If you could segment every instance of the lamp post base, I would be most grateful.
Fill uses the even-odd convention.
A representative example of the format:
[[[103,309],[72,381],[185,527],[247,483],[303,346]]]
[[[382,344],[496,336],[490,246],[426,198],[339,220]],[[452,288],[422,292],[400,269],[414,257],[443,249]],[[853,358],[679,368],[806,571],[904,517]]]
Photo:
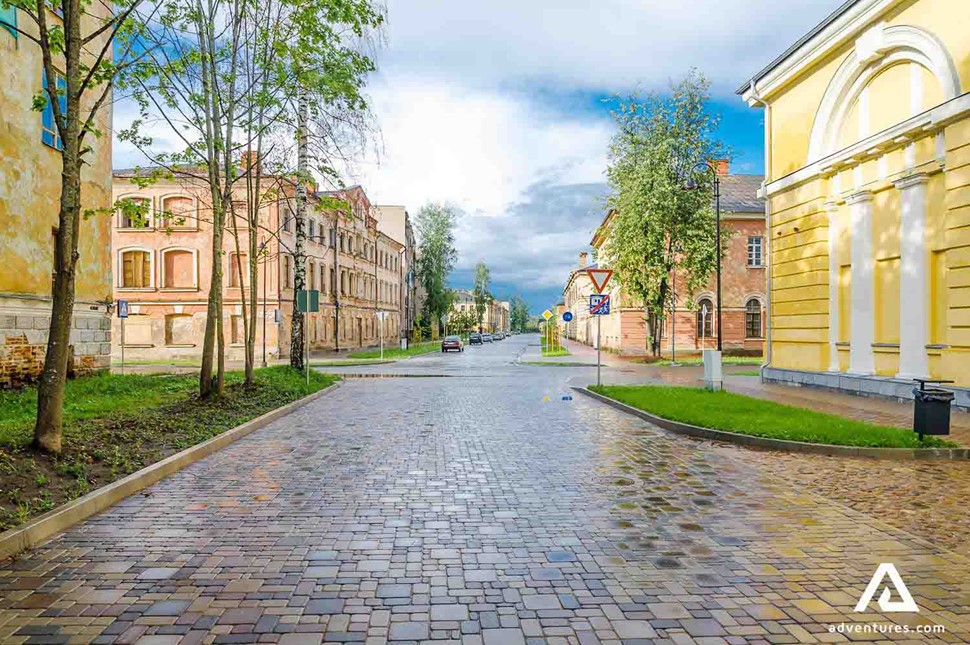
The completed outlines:
[[[723,390],[722,352],[715,350],[704,350],[703,353],[704,378],[705,388],[712,391],[718,391]]]

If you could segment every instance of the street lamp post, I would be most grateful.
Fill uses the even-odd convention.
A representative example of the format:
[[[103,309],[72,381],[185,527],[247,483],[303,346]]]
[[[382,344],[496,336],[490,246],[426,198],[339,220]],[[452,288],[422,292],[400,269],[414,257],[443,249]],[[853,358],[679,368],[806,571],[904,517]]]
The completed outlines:
[[[702,166],[712,174],[715,207],[716,233],[715,247],[716,251],[716,333],[717,349],[715,353],[704,349],[704,368],[705,384],[708,389],[717,390],[722,389],[722,318],[721,259],[721,226],[720,203],[720,176],[715,165],[708,160],[695,165],[695,169]],[[688,179],[687,189],[696,189],[697,186],[692,177]]]

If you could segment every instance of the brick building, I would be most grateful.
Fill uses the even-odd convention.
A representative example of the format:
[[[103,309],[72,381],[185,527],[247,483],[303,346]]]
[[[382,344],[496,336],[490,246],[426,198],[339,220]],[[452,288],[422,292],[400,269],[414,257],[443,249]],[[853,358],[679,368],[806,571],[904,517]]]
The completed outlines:
[[[201,179],[188,173],[141,188],[132,183],[133,170],[115,171],[114,198],[144,201],[149,212],[145,221],[132,221],[119,212],[112,221],[112,247],[115,265],[114,298],[130,301],[130,315],[125,324],[125,355],[128,360],[191,360],[201,356],[211,272],[212,232],[208,189]],[[379,344],[382,323],[385,341],[396,338],[400,328],[401,243],[380,232],[363,188],[354,187],[332,192],[309,191],[305,249],[307,289],[320,291],[320,312],[308,314],[307,334],[311,349],[351,349]],[[267,358],[289,357],[295,269],[294,187],[290,181],[267,175],[263,192],[270,195],[259,208],[260,231],[250,231],[243,222],[239,229],[239,252],[233,234],[225,234],[222,257],[224,278],[223,311],[227,359],[240,360],[244,357],[243,295],[248,296],[248,275],[240,276],[238,267],[248,267],[248,236],[257,235],[264,250],[257,273],[256,360],[260,360],[264,346]],[[340,212],[327,207],[322,197],[337,197],[349,205]],[[245,190],[241,186],[234,198],[237,212],[247,211]],[[114,354],[121,355],[121,321],[115,320]],[[383,322],[378,319],[378,311],[388,312]]]
[[[721,182],[721,222],[728,239],[722,264],[722,305],[723,345],[726,352],[762,353],[765,333],[766,247],[763,202],[756,196],[763,177],[757,175],[729,174],[726,160],[717,167]],[[665,321],[661,344],[661,352],[668,355],[674,347],[677,352],[692,353],[716,347],[716,296],[714,275],[702,289],[690,294],[683,287],[683,277],[674,275],[672,281],[676,295],[673,313]],[[623,355],[645,355],[650,353],[646,318],[641,304],[615,281],[610,284],[611,313],[599,320],[601,341],[604,349]],[[596,346],[596,319],[588,314],[588,296],[594,292],[586,272],[588,254],[582,253],[577,267],[571,273],[564,290],[565,308],[573,313],[574,320],[566,326],[566,337]],[[609,211],[590,242],[600,260],[598,266],[609,267],[601,255],[616,213]]]

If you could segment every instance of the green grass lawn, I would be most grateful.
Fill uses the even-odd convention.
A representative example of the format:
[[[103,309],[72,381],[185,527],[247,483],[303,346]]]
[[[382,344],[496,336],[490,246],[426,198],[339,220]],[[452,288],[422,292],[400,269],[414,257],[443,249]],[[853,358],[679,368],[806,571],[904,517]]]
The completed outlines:
[[[697,388],[661,386],[591,386],[591,390],[631,406],[667,419],[703,427],[762,437],[814,443],[864,447],[916,448],[923,447],[953,447],[951,443],[928,436],[922,445],[914,431],[872,424],[723,391],[713,392]]]
[[[225,396],[209,401],[198,401],[196,376],[104,374],[69,380],[66,387],[62,454],[54,457],[30,449],[36,405],[36,388],[0,392],[0,531],[9,528],[186,448],[202,442],[251,419],[333,384],[339,377],[312,372],[309,387],[303,374],[283,365],[256,370],[256,384],[248,388],[242,385],[242,372],[228,372]]]
[[[742,371],[730,372],[725,373],[732,376],[760,376],[760,370],[740,370]]]
[[[552,350],[543,348],[541,354],[544,357],[562,357],[571,355],[567,349],[563,348],[551,349]]]
[[[759,356],[722,356],[722,365],[761,365],[764,361],[763,357]],[[703,357],[690,356],[677,360],[676,365],[703,365]],[[659,366],[671,366],[675,364],[672,361],[664,359],[656,361],[639,361],[646,362]]]
[[[403,350],[398,346],[389,347],[385,346],[384,353],[384,359],[398,359],[421,355],[441,350],[441,340],[419,343],[412,343],[407,350]],[[355,359],[380,359],[381,353],[379,348],[361,351],[348,354],[348,358]]]

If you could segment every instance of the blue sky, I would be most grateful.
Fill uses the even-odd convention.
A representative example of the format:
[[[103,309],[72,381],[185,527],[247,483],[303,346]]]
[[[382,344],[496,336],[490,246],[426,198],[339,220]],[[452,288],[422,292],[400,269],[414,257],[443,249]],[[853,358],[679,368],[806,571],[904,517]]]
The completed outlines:
[[[534,314],[558,300],[566,279],[603,216],[606,193],[604,174],[612,125],[605,97],[663,89],[694,66],[712,81],[712,108],[722,115],[721,138],[734,153],[734,172],[762,173],[762,114],[736,98],[733,91],[841,4],[842,0],[524,0],[457,2],[453,0],[387,0],[388,21],[368,91],[381,138],[372,153],[345,168],[345,183],[362,183],[374,204],[404,204],[413,215],[428,201],[452,202],[462,213],[458,229],[459,265],[451,281],[454,286],[470,287],[472,267],[481,259],[490,266],[496,295],[504,298],[518,292],[527,299]],[[129,147],[116,141],[115,168],[139,162]],[[115,112],[115,127],[123,129],[134,115],[121,104]]]

